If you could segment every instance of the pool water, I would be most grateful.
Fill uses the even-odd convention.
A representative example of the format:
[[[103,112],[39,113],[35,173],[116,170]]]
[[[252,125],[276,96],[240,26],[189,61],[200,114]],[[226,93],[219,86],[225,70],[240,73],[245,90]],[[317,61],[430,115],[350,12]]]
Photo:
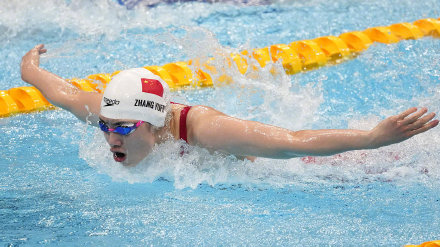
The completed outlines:
[[[131,169],[121,167],[112,160],[102,134],[97,130],[82,123],[64,110],[52,110],[0,119],[0,243],[4,246],[245,246],[400,246],[419,243],[440,238],[440,128],[435,129],[402,143],[375,150],[349,152],[331,157],[318,157],[311,164],[300,159],[282,160],[258,159],[253,163],[191,147],[188,153],[179,158],[180,143],[166,143],[160,146],[141,164]],[[0,81],[1,89],[22,86],[19,67],[21,57],[36,44],[45,42],[48,52],[40,61],[43,67],[65,78],[83,77],[92,74],[213,56],[231,52],[352,31],[439,16],[440,1],[381,0],[363,1],[256,1],[216,3],[198,2],[182,2],[163,4],[131,1],[130,6],[121,5],[118,1],[66,1],[50,0],[39,3],[28,1],[10,1],[0,5]],[[192,105],[199,104],[212,106],[232,116],[259,121],[292,129],[350,128],[369,129],[382,119],[412,106],[425,106],[436,113],[440,113],[440,40],[432,37],[386,45],[377,43],[357,56],[341,63],[290,76],[270,73],[269,67],[280,68],[280,64],[274,64],[249,76],[243,76],[236,69],[224,67],[235,81],[232,85],[173,93],[174,101]],[[220,58],[216,66],[223,67]]]

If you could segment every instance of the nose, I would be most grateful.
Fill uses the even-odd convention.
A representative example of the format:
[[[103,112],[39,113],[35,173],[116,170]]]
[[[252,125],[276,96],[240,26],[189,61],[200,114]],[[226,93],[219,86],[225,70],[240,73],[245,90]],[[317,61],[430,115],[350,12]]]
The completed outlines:
[[[109,134],[108,132],[108,137],[107,141],[111,147],[118,147],[122,146],[123,142],[123,140],[122,135],[116,133],[110,132]]]

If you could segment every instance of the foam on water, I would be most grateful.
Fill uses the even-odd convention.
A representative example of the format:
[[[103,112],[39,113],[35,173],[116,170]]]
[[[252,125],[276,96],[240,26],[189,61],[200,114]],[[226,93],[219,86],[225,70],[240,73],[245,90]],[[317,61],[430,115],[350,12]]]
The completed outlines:
[[[90,144],[80,146],[80,157],[97,170],[110,176],[115,180],[136,183],[152,182],[160,178],[173,181],[176,188],[195,188],[201,184],[217,185],[222,184],[242,184],[252,186],[260,186],[283,187],[288,185],[312,182],[317,183],[358,183],[378,181],[393,182],[400,184],[419,182],[428,184],[437,182],[440,177],[440,172],[437,162],[437,154],[432,153],[431,141],[439,139],[438,134],[431,137],[420,137],[410,141],[390,147],[377,150],[350,152],[330,157],[314,157],[313,161],[297,159],[285,160],[275,160],[259,158],[254,162],[237,160],[236,158],[217,153],[212,154],[201,148],[187,146],[188,153],[180,157],[180,148],[183,142],[167,142],[156,147],[152,153],[140,164],[133,168],[126,168],[113,161],[102,134],[97,132]],[[420,151],[416,153],[409,152],[415,144]]]
[[[168,6],[159,6],[155,8],[145,8],[141,7],[129,10],[119,4],[115,1],[105,1],[107,0],[89,2],[85,0],[71,1],[51,0],[38,3],[31,0],[17,2],[4,2],[0,8],[2,17],[1,28],[6,31],[2,35],[10,39],[22,34],[37,32],[42,30],[43,26],[47,26],[68,31],[73,30],[80,35],[97,36],[104,34],[111,38],[116,38],[116,36],[124,33],[128,30],[136,28],[157,28],[166,27],[177,23],[183,25],[192,23],[192,19],[199,17],[208,16],[210,12],[200,4],[195,7],[186,5],[182,7],[186,13],[191,12],[190,15],[177,14],[183,10],[179,8],[171,8]]]

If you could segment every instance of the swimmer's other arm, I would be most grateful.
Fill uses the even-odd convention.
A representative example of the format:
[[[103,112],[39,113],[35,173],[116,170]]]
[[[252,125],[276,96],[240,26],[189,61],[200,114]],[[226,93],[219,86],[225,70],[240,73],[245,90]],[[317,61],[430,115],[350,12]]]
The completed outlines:
[[[21,72],[22,80],[36,87],[44,96],[48,100],[54,105],[55,105],[71,112],[82,121],[86,121],[87,118],[93,125],[97,125],[99,110],[100,112],[100,102],[103,94],[92,92],[86,92],[79,89],[69,83],[60,77],[39,67],[39,63],[40,55],[46,52],[43,44],[41,44],[36,46],[23,56],[21,64]]]
[[[284,159],[305,156],[326,156],[352,150],[373,149],[403,141],[413,136],[426,131],[438,125],[438,120],[430,121],[435,117],[434,113],[426,114],[428,109],[424,108],[417,111],[417,107],[411,108],[400,114],[388,118],[379,123],[376,127],[369,131],[357,130],[337,130],[333,129],[321,130],[309,130],[293,131],[256,122],[237,119],[224,114],[208,107],[197,106],[196,111],[190,111],[187,121],[190,121],[189,138],[190,143],[213,150],[221,150],[239,156],[252,156]]]

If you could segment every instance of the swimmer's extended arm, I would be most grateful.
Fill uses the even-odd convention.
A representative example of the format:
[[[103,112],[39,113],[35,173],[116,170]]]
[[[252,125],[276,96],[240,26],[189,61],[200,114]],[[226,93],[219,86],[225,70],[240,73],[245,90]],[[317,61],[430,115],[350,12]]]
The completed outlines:
[[[230,117],[205,106],[204,110],[197,110],[193,112],[194,116],[188,115],[189,121],[194,121],[189,140],[195,144],[213,150],[221,150],[239,156],[256,156],[272,158],[291,158],[309,155],[314,156],[325,156],[352,150],[367,149],[373,149],[403,141],[415,135],[426,131],[438,125],[438,120],[430,121],[435,117],[434,113],[426,114],[426,107],[417,112],[417,108],[412,108],[398,115],[390,117],[382,121],[373,129],[369,131],[357,130],[311,130],[293,131],[256,122],[242,120]]]
[[[97,123],[102,95],[98,93],[83,91],[75,87],[60,77],[39,67],[40,54],[45,53],[44,45],[40,44],[33,48],[22,58],[21,71],[22,80],[31,84],[41,91],[45,98],[55,105],[71,112],[82,121],[86,121],[87,118],[93,125],[97,125]],[[88,116],[92,113],[90,117]]]

